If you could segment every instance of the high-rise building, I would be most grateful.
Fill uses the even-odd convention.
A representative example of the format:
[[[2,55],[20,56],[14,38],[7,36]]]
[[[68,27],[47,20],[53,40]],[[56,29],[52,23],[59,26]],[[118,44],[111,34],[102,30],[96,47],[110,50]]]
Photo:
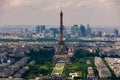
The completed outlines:
[[[119,33],[118,29],[114,29],[115,38],[116,37],[120,36],[119,35]]]
[[[102,31],[98,31],[97,36],[98,37],[102,37]]]
[[[91,35],[91,27],[89,25],[88,23],[86,31],[86,35],[89,36]]]
[[[43,33],[45,30],[45,25],[38,25],[36,28],[36,33],[38,34],[39,33]]]
[[[80,35],[81,37],[85,37],[86,36],[85,27],[84,25],[80,25]]]
[[[71,28],[71,34],[74,35],[78,35],[79,28],[78,25],[73,25]]]
[[[52,34],[54,38],[56,38],[58,34],[58,29],[56,28],[50,28],[50,31],[52,31]]]
[[[25,31],[26,34],[28,32],[28,28],[26,28]]]

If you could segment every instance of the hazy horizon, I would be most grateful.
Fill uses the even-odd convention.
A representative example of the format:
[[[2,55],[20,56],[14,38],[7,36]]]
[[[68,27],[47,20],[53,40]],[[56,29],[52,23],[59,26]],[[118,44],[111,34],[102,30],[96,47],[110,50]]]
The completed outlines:
[[[89,24],[93,26],[120,26],[120,17],[119,19],[120,13],[120,0],[49,0],[51,1],[47,0],[0,0],[0,24],[1,26],[8,25],[27,25],[25,24],[32,25],[37,25],[39,24],[56,26],[57,24],[59,27],[59,13],[61,9],[63,10],[64,18],[64,25],[67,26],[71,26],[75,24],[81,25],[80,24],[86,25]]]
[[[43,25],[43,24],[38,24],[38,25],[0,25],[1,30],[3,28],[4,29],[4,28],[34,28],[37,27],[38,25]],[[96,29],[115,29],[115,28],[120,29],[120,26],[93,26],[93,25],[89,25],[91,28],[96,28]],[[59,25],[45,25],[46,28],[59,28],[60,26]],[[67,26],[65,25],[65,28],[70,28],[71,29],[72,26],[73,26],[74,24],[70,26]],[[78,24],[78,27],[80,27],[81,24]],[[87,25],[84,25],[87,28]],[[82,24],[83,25],[83,24]]]

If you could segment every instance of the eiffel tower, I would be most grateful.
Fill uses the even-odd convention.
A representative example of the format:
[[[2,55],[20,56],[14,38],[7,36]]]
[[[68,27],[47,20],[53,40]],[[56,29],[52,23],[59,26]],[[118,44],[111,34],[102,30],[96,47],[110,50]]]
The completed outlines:
[[[60,32],[58,44],[55,50],[55,54],[53,58],[53,61],[56,62],[69,62],[70,58],[68,54],[68,50],[67,46],[66,46],[64,41],[63,38],[63,13],[61,9],[60,16]]]

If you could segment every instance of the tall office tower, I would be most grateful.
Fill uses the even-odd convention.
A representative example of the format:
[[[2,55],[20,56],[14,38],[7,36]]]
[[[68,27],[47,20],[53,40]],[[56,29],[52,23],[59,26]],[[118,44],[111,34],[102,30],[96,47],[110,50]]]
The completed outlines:
[[[89,25],[88,23],[86,31],[86,35],[89,36],[91,35],[91,27]]]
[[[39,33],[43,33],[45,29],[45,25],[38,25],[36,28],[36,33],[38,34]]]
[[[26,34],[28,32],[28,28],[26,28],[25,31]]]
[[[71,28],[71,34],[74,35],[78,35],[79,28],[78,25],[73,25]]]
[[[98,31],[97,36],[98,37],[102,37],[102,31]]]
[[[81,37],[85,37],[86,36],[85,27],[84,25],[80,25],[80,35]]]
[[[58,34],[58,29],[56,28],[50,28],[50,31],[52,31],[52,34],[54,38],[56,38]]]
[[[119,35],[119,33],[118,29],[114,29],[115,38],[116,37],[120,36]]]

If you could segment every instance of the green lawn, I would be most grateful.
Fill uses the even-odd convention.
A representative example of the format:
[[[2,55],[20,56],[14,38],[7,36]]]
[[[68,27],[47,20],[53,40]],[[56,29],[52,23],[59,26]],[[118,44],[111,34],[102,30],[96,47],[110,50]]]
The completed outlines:
[[[80,70],[78,73],[78,77],[82,77],[82,72]]]
[[[62,70],[55,69],[54,72],[54,73],[58,73],[61,74],[62,72]]]
[[[78,72],[79,77],[78,75],[78,77],[85,78],[83,77],[87,77],[87,68],[94,65],[92,65],[93,63],[92,64],[93,60],[93,57],[85,57],[87,58],[83,58],[79,59],[76,63],[67,63],[65,66],[62,76],[69,76],[69,73],[74,73]],[[89,60],[91,61],[91,64],[86,64],[86,61]]]
[[[63,71],[65,64],[66,63],[57,63],[53,71],[53,74],[57,74],[56,73],[61,75]]]

